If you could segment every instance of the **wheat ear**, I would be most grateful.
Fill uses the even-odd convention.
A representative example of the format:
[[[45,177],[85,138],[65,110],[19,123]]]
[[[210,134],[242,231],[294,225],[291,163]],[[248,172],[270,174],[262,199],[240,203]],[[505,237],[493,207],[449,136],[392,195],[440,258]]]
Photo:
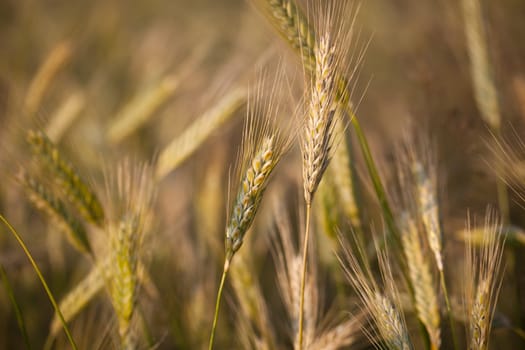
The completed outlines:
[[[471,76],[475,99],[484,120],[494,131],[499,130],[501,123],[501,117],[498,100],[497,91],[493,78],[492,69],[489,57],[481,7],[480,0],[462,0],[466,40],[470,62]]]
[[[122,348],[127,349],[133,349],[136,343],[131,325],[135,312],[139,289],[139,263],[143,254],[143,247],[145,235],[149,232],[152,219],[152,206],[155,195],[155,189],[151,170],[148,165],[135,165],[127,161],[118,166],[115,171],[108,176],[107,185],[109,204],[108,204],[110,216],[108,217],[106,229],[109,235],[109,268],[104,274],[108,287],[110,297],[117,319],[119,336]]]
[[[438,269],[440,277],[440,282],[444,297],[451,329],[451,333],[455,349],[459,348],[455,331],[455,326],[445,277],[445,273],[443,265],[443,234],[439,218],[439,208],[437,190],[437,185],[435,161],[430,154],[424,161],[418,160],[414,149],[409,151],[411,159],[411,171],[414,182],[415,190],[415,196],[420,217],[426,233],[428,245],[433,254],[435,263]],[[424,144],[421,148],[425,149]]]
[[[472,350],[484,350],[488,349],[488,343],[492,322],[501,282],[501,273],[500,269],[501,265],[503,249],[503,241],[499,226],[492,215],[489,212],[486,216],[485,227],[483,233],[483,245],[478,252],[470,242],[467,246],[466,275],[465,302],[468,313],[467,317],[468,321],[468,334],[469,348]]]
[[[269,135],[262,140],[261,146],[249,165],[243,178],[237,196],[229,223],[226,230],[226,258],[230,260],[240,247],[242,245],[245,234],[252,223],[266,187],[269,177],[279,158],[278,152],[276,152],[276,137]]]
[[[90,272],[79,282],[60,301],[59,306],[62,311],[65,321],[69,322],[83,310],[87,305],[103,288],[105,281],[111,280],[111,269],[109,265],[113,263],[112,256],[107,256],[93,266]],[[142,287],[151,295],[155,295],[156,291],[150,277],[147,272],[143,262],[138,261],[137,270],[137,277]],[[56,312],[51,323],[51,328],[50,336],[54,337],[60,330],[62,324]]]
[[[59,225],[60,230],[64,232],[69,242],[80,252],[88,254],[92,253],[91,248],[84,225],[71,214],[64,203],[58,198],[42,184],[28,174],[22,171],[18,179],[26,191],[31,202],[38,208],[46,213],[55,223]]]
[[[498,98],[497,88],[494,79],[487,43],[481,4],[480,0],[462,0],[462,4],[464,19],[466,40],[470,62],[471,77],[475,100],[482,118],[489,126],[497,138],[501,138],[501,113]],[[504,182],[498,177],[497,184],[498,202],[503,221],[507,223],[509,219],[509,201],[507,188]]]
[[[87,184],[80,176],[73,166],[62,154],[59,149],[42,131],[34,130],[30,130],[27,134],[27,141],[31,146],[36,159],[44,162],[53,174],[53,179],[61,190],[65,193],[70,201],[74,204],[85,219],[99,226],[102,225],[104,218],[104,212],[101,204],[96,195]]]
[[[298,52],[301,57],[303,65],[308,73],[313,75],[315,70],[315,52],[317,44],[315,32],[308,20],[293,0],[255,0],[262,3],[268,18],[290,45]],[[362,130],[358,119],[349,100],[350,97],[348,81],[342,72],[337,72],[337,92],[338,101],[343,109],[348,113],[356,134],[377,198],[381,206],[386,223],[390,231],[397,240],[399,236],[393,213],[387,198],[386,192],[380,177],[376,166],[366,137]]]
[[[390,350],[409,350],[413,348],[409,337],[407,328],[404,317],[400,312],[401,308],[397,291],[386,249],[382,253],[375,243],[378,254],[378,261],[383,283],[382,287],[378,286],[368,262],[357,257],[358,256],[363,256],[364,252],[358,252],[357,256],[351,249],[351,245],[341,239],[342,246],[344,255],[338,257],[341,264],[350,283],[354,288],[363,305],[363,311],[367,313],[370,325],[374,326],[375,334],[365,328],[364,332],[375,345],[379,348],[383,348],[382,343]],[[357,245],[357,250],[362,248]]]
[[[441,342],[439,305],[429,264],[425,257],[421,240],[416,223],[408,214],[402,214],[401,238],[407,264],[409,276],[413,290],[414,300],[417,316],[424,326],[429,335],[432,349],[439,349]]]
[[[255,115],[249,114],[249,120],[244,136],[243,154],[245,157],[243,166],[244,170],[240,184],[231,212],[226,229],[225,240],[225,262],[217,296],[215,312],[209,344],[209,350],[213,348],[214,339],[222,292],[231,261],[236,252],[240,249],[246,234],[254,219],[270,177],[273,170],[277,164],[289,142],[281,137],[279,133],[273,130],[269,125],[270,119],[263,119],[267,123],[262,125],[253,125]]]
[[[303,64],[307,70],[313,72],[315,69],[315,48],[316,44],[315,35],[306,18],[302,13],[293,0],[261,0],[265,2],[263,5],[269,18],[279,32],[294,50],[298,51],[301,57]]]

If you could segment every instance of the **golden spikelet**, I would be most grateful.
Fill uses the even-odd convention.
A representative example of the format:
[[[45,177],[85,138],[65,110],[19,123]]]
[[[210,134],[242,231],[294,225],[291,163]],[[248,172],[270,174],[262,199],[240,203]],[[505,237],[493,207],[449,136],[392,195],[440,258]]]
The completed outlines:
[[[262,139],[260,148],[255,153],[243,176],[237,196],[233,206],[232,213],[226,231],[226,255],[229,260],[241,246],[245,235],[253,220],[260,203],[270,175],[280,158],[278,141],[276,135],[265,135]]]
[[[437,198],[437,186],[435,178],[425,167],[422,162],[413,159],[411,168],[413,177],[415,182],[416,194],[416,201],[417,201],[421,219],[425,229],[429,246],[434,256],[438,270],[443,272],[442,243],[442,234],[439,219],[439,208]]]
[[[329,329],[324,331],[315,338],[310,344],[308,348],[310,350],[336,350],[353,345],[359,340],[360,324],[359,318],[352,316],[351,319],[344,321]]]
[[[374,342],[378,348],[382,348],[383,344],[387,349],[394,350],[409,350],[413,348],[408,333],[406,324],[401,309],[399,298],[395,284],[386,250],[380,251],[376,244],[376,248],[378,255],[379,266],[383,282],[383,286],[380,287],[377,283],[370,267],[366,261],[362,262],[357,257],[355,251],[350,250],[350,245],[341,238],[341,243],[343,246],[344,255],[338,257],[346,275],[362,303],[362,310],[367,315],[369,324],[373,327],[373,330],[364,329],[365,334],[369,337],[370,341]],[[358,255],[363,255],[363,252],[358,252]]]
[[[306,204],[310,206],[315,192],[330,160],[330,153],[333,142],[333,136],[334,118],[336,109],[333,98],[334,94],[334,73],[332,70],[332,63],[334,59],[334,48],[330,42],[330,38],[328,36],[321,39],[318,50],[316,50],[316,64],[315,77],[310,97],[310,104],[305,124],[305,128],[302,142],[303,162],[303,177],[304,193]]]
[[[483,244],[479,250],[475,248],[472,244],[468,244],[467,246],[465,299],[468,323],[468,334],[469,348],[473,350],[484,350],[488,349],[489,337],[495,308],[502,276],[500,271],[504,242],[501,235],[501,228],[492,214],[487,213],[485,220],[485,225],[483,233]]]
[[[270,21],[293,49],[299,52],[304,66],[309,71],[314,71],[315,67],[315,48],[316,46],[315,35],[306,18],[293,0],[259,0],[259,1]]]
[[[355,12],[350,2],[339,2],[335,1],[330,3],[321,0],[315,8],[317,15],[316,21],[310,21],[294,0],[254,0],[259,3],[271,23],[291,47],[300,55],[303,66],[307,74],[314,76],[316,72],[317,60],[317,53],[321,38],[329,34],[332,38],[334,43],[338,43],[337,62],[333,62],[336,72],[335,83],[337,94],[337,99],[345,110],[349,101],[349,79],[356,73],[358,65],[362,58],[362,54],[354,56],[355,60],[349,60],[348,53],[353,44],[353,27],[358,7]],[[348,14],[354,11],[354,16],[349,19]]]
[[[135,167],[126,161],[116,169],[115,174],[110,174],[107,187],[109,197],[111,201],[110,208],[111,215],[108,220],[107,229],[109,236],[109,256],[110,262],[107,277],[108,290],[117,319],[119,336],[123,348],[132,347],[135,341],[131,326],[131,322],[135,311],[135,306],[138,294],[139,264],[142,255],[144,236],[150,229],[152,212],[151,208],[155,193],[150,168],[146,165]]]
[[[493,77],[492,68],[490,62],[486,39],[480,0],[462,0],[467,47],[470,58],[470,62],[471,76],[475,99],[484,121],[491,127],[493,131],[498,131],[501,123],[501,118],[497,92]]]
[[[428,332],[433,349],[439,349],[441,343],[440,324],[440,316],[438,299],[436,291],[434,287],[434,282],[429,264],[425,257],[420,235],[415,221],[407,214],[403,214],[400,225],[401,233],[401,238],[403,249],[407,263],[408,273],[413,291],[415,307],[418,317]]]
[[[118,321],[118,327],[119,335],[123,345],[132,342],[130,332],[131,319],[134,312],[138,286],[137,269],[137,257],[140,246],[140,238],[135,235],[139,232],[135,221],[123,219],[119,222],[118,226],[110,229],[111,242],[112,252],[114,256],[111,267],[110,290],[111,299]]]
[[[244,238],[254,219],[260,204],[271,174],[284,152],[289,146],[291,142],[291,137],[285,137],[272,125],[280,113],[274,99],[275,90],[268,96],[264,96],[260,89],[264,83],[264,79],[256,90],[256,99],[254,107],[248,105],[248,116],[243,135],[243,144],[241,148],[239,166],[240,181],[233,205],[230,212],[225,234],[225,260],[222,275],[217,294],[214,318],[209,343],[209,350],[213,349],[215,333],[223,288],[232,258],[242,245]],[[277,74],[273,83],[273,90],[281,81],[281,75]]]
[[[61,153],[59,149],[42,131],[36,130],[30,130],[27,134],[27,142],[30,144],[36,159],[45,163],[52,174],[53,180],[69,199],[76,207],[85,219],[99,226],[102,225],[104,218],[104,212],[101,204],[96,195],[87,184],[80,176],[73,166]]]
[[[59,306],[64,318],[67,323],[79,314],[96,295],[103,289],[105,281],[110,280],[112,271],[109,264],[114,263],[108,256],[100,262],[95,264],[87,275],[79,282],[74,287],[74,288],[65,295],[60,302]],[[154,295],[155,291],[152,286],[152,283],[143,263],[138,261],[137,271],[138,279],[142,287],[151,290],[149,294]],[[51,335],[55,336],[62,328],[60,320],[55,313],[51,326]]]
[[[26,173],[23,170],[17,179],[22,185],[26,191],[31,202],[38,208],[43,211],[58,225],[60,230],[65,233],[68,240],[79,252],[91,254],[91,248],[86,231],[82,223],[75,218],[69,211],[65,204],[43,185]]]
[[[380,334],[387,347],[392,350],[407,350],[412,348],[411,344],[410,344],[406,327],[403,322],[398,309],[394,305],[387,297],[379,293],[376,293],[372,302],[371,310]]]

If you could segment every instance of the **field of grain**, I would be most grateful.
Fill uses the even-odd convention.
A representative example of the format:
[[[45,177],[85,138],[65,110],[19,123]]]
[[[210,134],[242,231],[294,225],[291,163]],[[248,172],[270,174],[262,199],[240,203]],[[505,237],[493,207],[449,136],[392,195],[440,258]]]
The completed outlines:
[[[525,2],[516,0],[193,0],[116,1],[2,0],[0,8],[0,349],[335,349],[519,349],[525,345],[525,153]]]

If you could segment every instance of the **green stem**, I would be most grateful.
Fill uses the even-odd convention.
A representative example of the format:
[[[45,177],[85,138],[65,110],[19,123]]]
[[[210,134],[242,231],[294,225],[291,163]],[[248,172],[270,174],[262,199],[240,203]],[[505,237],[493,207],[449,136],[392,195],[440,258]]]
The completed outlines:
[[[13,227],[7,220],[4,216],[0,214],[0,219],[4,224],[10,231],[16,239],[25,253],[42,284],[54,309],[58,316],[61,322],[69,342],[74,350],[77,350],[77,347],[64,318],[55,299],[52,294],[49,287],[42,274],[39,268],[21,237]]]
[[[452,313],[452,309],[449,298],[445,280],[444,272],[442,269],[440,272],[440,276],[441,286],[443,290],[444,297],[447,310],[447,316],[449,320],[454,349],[457,350],[459,349],[459,347],[455,330],[455,325]]]
[[[228,270],[230,266],[231,258],[230,256],[227,256],[224,264],[223,271],[218,291],[216,302],[214,318],[210,337],[208,350],[212,350],[213,348],[215,334],[218,318],[221,298]]]
[[[386,192],[382,183],[376,166],[372,156],[368,142],[360,126],[358,119],[353,112],[350,105],[347,105],[347,111],[350,116],[351,121],[357,136],[368,171],[373,184],[374,189],[383,213],[389,231],[399,240],[399,237],[393,214],[387,199]]]
[[[309,233],[311,205],[310,203],[307,203],[306,210],[306,224],[303,250],[302,269],[301,281],[300,290],[300,297],[299,320],[298,338],[299,344],[299,350],[303,350],[303,339],[304,317],[304,303],[305,287],[307,267],[307,259],[309,239]]]

